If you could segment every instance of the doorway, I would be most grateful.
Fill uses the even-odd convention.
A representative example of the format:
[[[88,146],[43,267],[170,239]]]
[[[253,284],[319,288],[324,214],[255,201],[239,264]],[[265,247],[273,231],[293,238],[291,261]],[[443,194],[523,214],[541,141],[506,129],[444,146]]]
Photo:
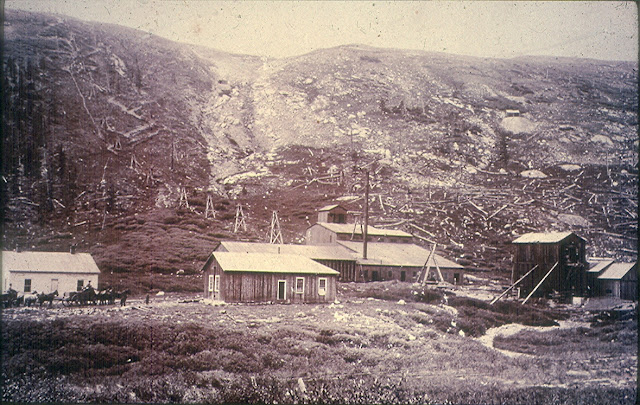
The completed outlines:
[[[286,280],[280,280],[278,281],[277,300],[286,300]]]
[[[406,282],[406,271],[401,271],[400,280],[404,282],[405,280]]]

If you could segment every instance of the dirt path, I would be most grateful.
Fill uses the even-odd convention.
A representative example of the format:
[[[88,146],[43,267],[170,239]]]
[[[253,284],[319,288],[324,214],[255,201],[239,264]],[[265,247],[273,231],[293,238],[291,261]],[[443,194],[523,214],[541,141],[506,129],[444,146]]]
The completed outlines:
[[[520,324],[508,324],[493,328],[488,329],[485,334],[477,339],[482,344],[487,347],[500,352],[505,355],[513,358],[517,357],[526,356],[532,357],[532,355],[500,349],[494,347],[494,339],[498,336],[511,336],[523,330],[541,331],[549,331],[559,329],[575,328],[581,326],[588,326],[588,323],[575,321],[558,321],[559,325],[558,326],[544,327],[537,327]]]

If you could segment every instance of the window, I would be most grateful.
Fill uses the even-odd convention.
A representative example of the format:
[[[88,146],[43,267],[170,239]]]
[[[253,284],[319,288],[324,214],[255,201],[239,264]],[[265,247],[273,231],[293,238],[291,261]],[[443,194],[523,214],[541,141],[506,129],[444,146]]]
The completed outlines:
[[[82,280],[78,280],[77,283],[77,291],[81,291],[83,289],[84,285],[84,281]]]
[[[327,279],[325,278],[319,278],[318,281],[318,293],[321,297],[322,296],[326,295],[327,281]]]
[[[388,277],[390,280],[393,276],[393,275],[392,271],[388,271]]]
[[[25,279],[24,282],[24,292],[31,292],[31,279]]]
[[[304,293],[304,277],[296,277],[296,284],[295,291],[297,294],[301,294]]]
[[[215,292],[219,292],[220,288],[220,275],[215,275],[214,286],[214,290]]]
[[[213,292],[214,288],[214,275],[209,275],[208,280],[208,290],[209,292]]]

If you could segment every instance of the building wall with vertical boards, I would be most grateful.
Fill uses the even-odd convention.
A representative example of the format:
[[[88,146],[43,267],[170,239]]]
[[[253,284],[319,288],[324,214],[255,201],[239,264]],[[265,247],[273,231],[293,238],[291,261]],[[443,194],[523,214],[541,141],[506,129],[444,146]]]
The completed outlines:
[[[292,272],[288,273],[282,273],[247,271],[225,271],[215,258],[210,257],[203,269],[204,279],[204,293],[206,298],[233,303],[238,302],[254,303],[263,302],[309,303],[329,303],[334,301],[336,297],[336,275],[320,274],[309,274]],[[284,294],[280,295],[279,287],[281,282],[285,282]],[[299,279],[303,280],[302,289],[297,288]],[[319,288],[323,282],[324,289]]]
[[[575,295],[584,295],[586,288],[586,271],[588,267],[586,256],[585,240],[572,233],[567,233],[565,237],[557,241],[548,242],[541,238],[543,242],[535,241],[528,243],[515,243],[512,283],[516,281],[537,265],[536,269],[519,284],[521,295],[527,296],[548,273],[554,265],[558,263],[553,271],[536,291],[535,296],[543,296],[555,292],[570,292]]]

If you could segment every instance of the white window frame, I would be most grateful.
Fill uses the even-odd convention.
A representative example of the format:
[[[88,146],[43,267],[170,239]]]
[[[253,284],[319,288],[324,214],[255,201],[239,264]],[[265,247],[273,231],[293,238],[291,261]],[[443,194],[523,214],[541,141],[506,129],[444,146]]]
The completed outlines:
[[[298,294],[304,294],[305,286],[305,278],[303,277],[296,277],[295,288],[295,293]],[[298,281],[301,280],[302,280],[302,288],[300,291],[298,288]]]
[[[214,292],[219,292],[220,290],[220,275],[215,275],[214,280]]]
[[[210,274],[208,278],[208,290],[209,292],[213,292],[214,290],[214,275]]]
[[[319,278],[318,281],[318,295],[323,296],[325,296],[327,291],[328,279],[326,278]],[[322,284],[324,281],[324,287],[323,289]]]

